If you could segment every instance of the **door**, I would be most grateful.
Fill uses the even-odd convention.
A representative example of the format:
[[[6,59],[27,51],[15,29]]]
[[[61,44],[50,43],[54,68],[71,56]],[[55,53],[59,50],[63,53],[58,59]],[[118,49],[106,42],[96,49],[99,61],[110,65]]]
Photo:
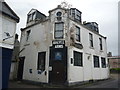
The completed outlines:
[[[21,57],[18,59],[20,59],[18,67],[17,79],[20,80],[22,80],[23,75],[24,63],[25,57]]]
[[[49,82],[52,83],[65,83],[67,79],[67,48],[66,47],[62,48],[57,48],[51,47],[50,50],[50,60],[49,67],[53,68],[51,69],[53,70],[49,71]]]

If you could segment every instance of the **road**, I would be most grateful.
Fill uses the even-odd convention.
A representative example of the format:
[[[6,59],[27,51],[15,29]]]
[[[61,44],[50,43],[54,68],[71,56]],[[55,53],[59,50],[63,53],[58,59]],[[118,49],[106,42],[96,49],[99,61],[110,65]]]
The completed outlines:
[[[111,79],[103,81],[101,81],[94,83],[86,85],[80,86],[81,89],[81,87],[84,88],[120,88],[120,79],[119,81],[120,73],[119,75],[117,74],[112,74],[111,77]],[[78,85],[77,89],[79,87]]]
[[[79,85],[70,87],[68,88],[119,88],[120,86],[120,80],[117,78],[120,77],[120,73],[119,75],[117,74],[112,74],[111,77],[112,78],[107,80],[101,81],[100,81],[93,83],[83,85]],[[48,86],[46,87],[46,85],[39,85],[33,84],[23,83],[16,81],[10,81],[9,84],[9,88],[50,88],[52,88]],[[54,88],[54,86],[51,87]],[[58,88],[60,88],[59,85]]]

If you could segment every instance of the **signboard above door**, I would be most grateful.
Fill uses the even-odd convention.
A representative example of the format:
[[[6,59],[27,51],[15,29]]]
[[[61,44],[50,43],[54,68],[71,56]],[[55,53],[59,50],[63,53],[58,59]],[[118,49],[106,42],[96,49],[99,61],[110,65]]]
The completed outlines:
[[[53,40],[52,43],[53,46],[58,45],[65,45],[65,40]]]

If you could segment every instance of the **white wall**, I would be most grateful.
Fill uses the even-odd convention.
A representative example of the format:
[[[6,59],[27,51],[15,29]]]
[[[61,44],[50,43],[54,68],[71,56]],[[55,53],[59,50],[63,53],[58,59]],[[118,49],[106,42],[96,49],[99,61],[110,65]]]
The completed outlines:
[[[100,35],[96,34],[85,28],[79,24],[74,22],[75,21],[70,20],[69,27],[70,25],[69,29],[70,31],[71,27],[77,26],[81,28],[80,29],[81,42],[83,46],[83,49],[79,49],[72,47],[70,47],[68,51],[69,59],[68,64],[69,62],[68,69],[68,80],[71,84],[71,82],[86,81],[96,79],[105,79],[109,77],[109,72],[108,67],[104,68],[101,67],[101,57],[102,57],[106,58],[106,64],[108,64],[107,60],[107,52],[106,43],[106,39]],[[78,66],[74,66],[70,63],[70,59],[73,58],[73,53],[74,49],[76,51],[82,52],[83,54],[83,67]],[[94,55],[100,56],[99,57],[100,68],[94,68],[93,54]],[[90,48],[89,37],[89,33],[93,34],[93,44],[94,48]],[[99,38],[102,38],[103,46],[103,50],[101,51],[99,47]],[[88,58],[89,56],[89,60]]]
[[[24,68],[23,79],[28,80],[36,81],[40,82],[44,82],[47,83],[48,81],[48,72],[49,60],[48,62],[49,58],[49,46],[51,42],[49,39],[50,39],[50,31],[46,31],[49,30],[50,30],[49,21],[48,22],[44,22],[40,24],[34,26],[30,28],[29,28],[22,32],[21,36],[21,40],[20,45],[21,45],[20,49],[21,51],[24,47],[26,49],[22,51],[20,55],[20,57],[25,56]],[[38,74],[37,66],[38,58],[38,52],[41,52],[44,51],[46,52],[46,65],[45,70],[47,73],[46,77],[45,74],[45,72],[41,73],[43,74]],[[26,31],[29,31],[27,30],[31,30],[30,36],[28,40],[27,42],[26,40]],[[29,73],[29,69],[32,69],[33,73],[31,74]]]
[[[2,29],[0,28],[1,29],[0,32],[0,37],[3,37],[1,38],[0,39],[0,47],[5,47],[6,48],[13,49],[14,43],[15,34],[16,30],[16,21],[13,20],[8,18],[8,17],[5,16],[0,14],[0,27],[2,27]],[[4,41],[2,40],[8,37],[6,35],[4,32],[9,32],[7,33],[11,34],[9,35],[14,37],[7,39]]]

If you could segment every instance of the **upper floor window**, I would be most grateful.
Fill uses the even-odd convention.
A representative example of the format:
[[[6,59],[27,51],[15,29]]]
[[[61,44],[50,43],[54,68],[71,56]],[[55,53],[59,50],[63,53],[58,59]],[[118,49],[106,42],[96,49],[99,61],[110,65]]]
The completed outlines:
[[[106,68],[106,59],[102,57],[101,58],[101,62],[102,68]]]
[[[30,34],[31,30],[29,30],[25,33],[27,34],[26,39],[26,41],[28,41]]]
[[[102,43],[102,38],[99,38],[99,40],[100,50],[103,50]]]
[[[89,35],[90,47],[93,47],[93,36],[90,32]]]
[[[83,62],[82,59],[83,61],[82,53],[74,51],[74,66],[83,66]]]
[[[94,67],[98,68],[99,66],[100,68],[99,61],[99,56],[93,56],[94,60]]]
[[[76,41],[79,41],[80,43],[80,28],[76,26]]]
[[[75,18],[80,21],[81,21],[81,13],[77,10],[76,9],[76,14]]]
[[[64,23],[62,22],[58,23],[55,23],[55,27],[54,36],[55,39],[63,39],[64,35]]]

